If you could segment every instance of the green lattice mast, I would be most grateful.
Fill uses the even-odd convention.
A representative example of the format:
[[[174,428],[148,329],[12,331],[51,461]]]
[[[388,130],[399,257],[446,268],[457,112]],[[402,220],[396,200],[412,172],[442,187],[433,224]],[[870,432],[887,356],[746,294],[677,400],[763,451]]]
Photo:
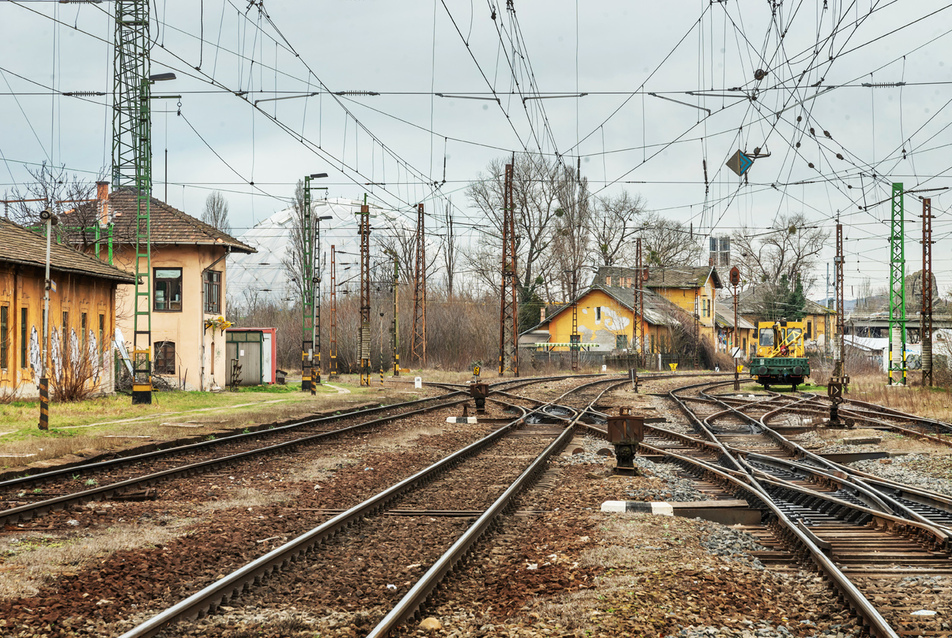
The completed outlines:
[[[134,299],[133,356],[133,403],[148,404],[152,399],[151,356],[151,269],[150,236],[151,150],[149,0],[115,0],[113,151],[113,165],[112,178],[113,188],[132,187],[136,195],[135,242],[135,261],[136,279]]]
[[[905,350],[906,338],[906,321],[904,279],[905,258],[904,253],[904,230],[903,187],[902,183],[893,183],[892,188],[890,234],[890,278],[889,301],[889,383],[906,384],[907,371]]]

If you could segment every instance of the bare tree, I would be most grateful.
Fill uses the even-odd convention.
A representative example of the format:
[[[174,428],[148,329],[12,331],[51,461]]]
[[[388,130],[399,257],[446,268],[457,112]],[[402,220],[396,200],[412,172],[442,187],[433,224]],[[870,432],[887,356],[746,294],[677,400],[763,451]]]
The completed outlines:
[[[7,216],[17,223],[27,226],[40,225],[40,212],[46,208],[56,214],[65,213],[72,215],[69,219],[69,226],[85,228],[94,224],[99,220],[96,207],[88,204],[96,198],[96,180],[86,181],[74,174],[70,176],[64,167],[53,167],[45,163],[38,169],[26,168],[33,179],[22,191],[18,186],[5,199],[12,200],[7,211]]]
[[[612,197],[598,198],[595,203],[589,226],[593,242],[592,251],[593,260],[602,265],[611,266],[632,261],[632,240],[644,226],[644,218],[646,214],[645,200],[639,195],[630,195],[626,190],[619,195]]]
[[[295,299],[303,299],[304,291],[304,285],[306,238],[315,232],[316,226],[312,215],[310,227],[305,229],[305,214],[303,181],[299,180],[296,185],[292,206],[293,210],[292,214],[294,222],[291,227],[288,249],[287,253],[282,257],[282,262],[289,285],[289,290],[295,291]]]
[[[778,216],[774,230],[768,233],[754,232],[745,228],[733,234],[731,243],[738,253],[739,260],[746,272],[744,279],[755,283],[766,282],[778,282],[783,275],[791,282],[799,278],[805,290],[809,290],[816,281],[815,272],[819,253],[828,242],[830,233],[816,226],[810,225],[803,212]]]
[[[447,295],[449,299],[454,299],[454,288],[455,276],[457,265],[457,242],[454,227],[454,220],[452,210],[452,202],[448,199],[445,207],[444,218],[445,234],[443,238],[443,257]]]
[[[232,230],[228,219],[229,205],[220,191],[214,191],[207,196],[201,219],[204,222],[212,226],[223,233],[230,234]]]
[[[591,237],[589,233],[592,217],[587,179],[579,177],[575,170],[569,168],[565,170],[562,178],[556,182],[560,205],[556,212],[556,219],[551,247],[553,260],[558,273],[562,288],[563,298],[569,298],[573,292],[573,278],[578,287],[583,284],[581,271],[590,253]]]
[[[666,267],[681,265],[694,265],[698,263],[702,251],[702,247],[699,241],[682,223],[662,217],[655,213],[645,215],[644,226],[642,231],[644,260],[646,265]]]
[[[564,169],[552,161],[540,156],[523,155],[516,157],[513,174],[513,196],[515,212],[517,267],[516,278],[521,300],[531,297],[538,285],[537,274],[547,271],[551,267],[552,257],[550,247],[557,218],[556,211],[561,208],[559,182],[565,175]],[[491,290],[499,285],[501,262],[501,244],[503,213],[503,194],[506,159],[493,160],[488,167],[488,175],[481,174],[467,189],[467,195],[474,206],[481,211],[489,225],[481,234],[477,245],[464,251],[464,258],[471,273]]]

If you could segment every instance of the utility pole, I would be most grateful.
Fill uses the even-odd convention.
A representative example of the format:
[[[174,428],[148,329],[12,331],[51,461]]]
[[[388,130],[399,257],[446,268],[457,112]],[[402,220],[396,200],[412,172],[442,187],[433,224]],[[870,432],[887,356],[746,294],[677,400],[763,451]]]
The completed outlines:
[[[905,267],[904,244],[904,228],[903,183],[892,183],[890,236],[890,279],[889,302],[889,384],[906,384],[907,371],[905,350],[906,340],[906,316],[904,278]]]
[[[322,273],[320,231],[320,221],[331,219],[331,216],[320,216],[315,218],[315,256],[314,289],[315,296],[313,305],[315,318],[313,326],[313,338],[316,354],[316,366],[312,360],[312,378],[311,395],[316,394],[316,386],[321,384],[322,361],[321,356],[322,350],[321,341],[322,337],[321,323]]]
[[[571,272],[572,278],[571,290],[572,310],[572,331],[570,337],[570,352],[571,368],[573,372],[579,371],[579,350],[580,336],[578,332],[577,301],[577,271],[573,269]]]
[[[836,342],[834,346],[834,366],[833,375],[828,384],[828,396],[831,401],[829,425],[834,427],[843,425],[839,419],[838,414],[839,406],[844,402],[843,393],[849,381],[845,366],[845,347],[844,290],[844,269],[843,234],[842,223],[836,222],[836,255],[834,259],[836,307],[837,312],[836,319]]]
[[[411,343],[411,354],[415,364],[422,368],[426,366],[426,267],[424,206],[421,202],[417,208],[416,250],[415,259],[412,336]]]
[[[112,156],[112,180],[114,189],[121,187],[133,187],[136,199],[135,236],[135,267],[136,279],[133,304],[133,377],[132,404],[152,404],[151,347],[151,261],[150,238],[151,156],[150,65],[149,0],[116,0],[115,5],[113,141]]]
[[[338,379],[337,346],[337,326],[336,317],[337,313],[336,300],[336,245],[331,245],[330,276],[331,280],[330,302],[331,306],[330,313],[330,327],[329,376],[332,381]]]
[[[399,350],[399,297],[398,293],[399,287],[399,262],[397,254],[392,252],[393,260],[393,289],[392,293],[393,301],[393,316],[391,330],[393,373],[393,377],[399,377],[400,373]]]
[[[830,357],[830,319],[829,314],[825,314],[824,319],[824,327],[825,331],[824,346],[825,356]],[[830,307],[830,264],[826,263],[826,290],[825,305],[828,310]]]
[[[518,309],[516,293],[516,265],[514,209],[513,196],[514,157],[513,162],[506,165],[505,170],[502,236],[502,258],[501,281],[499,370],[500,377],[510,370],[514,377],[518,377]]]
[[[360,237],[360,332],[359,346],[360,366],[360,386],[369,386],[371,370],[370,365],[370,234],[371,231],[369,207],[367,203],[367,196],[365,193],[364,202],[360,209],[359,233]]]
[[[314,371],[315,334],[317,318],[317,292],[319,277],[319,245],[314,245],[319,239],[319,219],[316,225],[312,218],[311,195],[311,179],[328,177],[326,173],[305,175],[303,182],[303,203],[301,235],[303,244],[302,267],[302,391],[315,393],[314,383],[319,383],[320,370]],[[330,219],[329,215],[321,219]]]
[[[693,337],[694,341],[693,366],[696,371],[699,367],[699,357],[700,323],[700,307],[699,309],[700,302],[698,289],[695,287],[694,314]]]
[[[920,319],[922,377],[922,386],[933,386],[932,338],[933,322],[933,304],[932,285],[933,281],[932,260],[932,227],[931,198],[923,198],[923,223],[922,238],[923,268],[921,281],[922,301]]]
[[[737,336],[738,334],[738,296],[737,291],[740,280],[740,272],[738,266],[731,267],[729,275],[729,280],[733,288],[733,306],[734,314],[732,334],[732,348],[731,357],[734,369],[734,383],[733,387],[735,392],[740,390],[739,370],[738,359],[740,358],[733,355],[739,354],[739,349]]]

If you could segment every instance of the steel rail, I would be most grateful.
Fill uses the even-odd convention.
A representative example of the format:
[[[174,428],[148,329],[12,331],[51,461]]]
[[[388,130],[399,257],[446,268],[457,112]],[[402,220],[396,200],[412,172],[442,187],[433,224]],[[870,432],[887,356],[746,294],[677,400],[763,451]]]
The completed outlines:
[[[273,434],[354,417],[359,417],[429,402],[447,399],[461,393],[455,390],[436,397],[430,397],[384,406],[355,410],[338,414],[309,418],[273,427],[264,426],[256,430],[178,446],[163,448],[143,453],[84,464],[67,466],[35,474],[29,474],[6,480],[0,482],[0,490],[63,477],[83,471],[98,470],[130,464],[183,452],[187,452],[214,447],[250,438],[266,436]],[[447,403],[445,407],[454,406],[457,402]]]
[[[876,638],[899,638],[899,634],[892,628],[875,607],[852,582],[814,542],[812,535],[793,523],[775,503],[769,493],[752,479],[748,478],[753,484],[746,483],[743,479],[701,461],[658,448],[645,445],[652,453],[667,456],[675,459],[684,466],[693,468],[710,480],[729,484],[759,503],[772,514],[786,533],[788,541],[800,547],[807,552],[819,571],[824,574],[833,586]]]
[[[581,411],[564,430],[532,463],[452,546],[441,556],[409,591],[379,623],[367,634],[367,638],[383,638],[416,615],[442,581],[464,557],[478,541],[512,505],[516,496],[531,485],[535,478],[540,474],[551,457],[563,449],[574,435],[575,427],[582,413]],[[590,404],[596,401],[614,386],[602,391]],[[627,382],[622,380],[619,385]]]
[[[383,424],[407,417],[449,407],[467,400],[463,399],[445,404],[424,407],[417,410],[379,418],[331,431],[322,432],[296,439],[234,454],[176,467],[66,495],[0,511],[0,525],[25,520],[30,520],[36,516],[67,508],[71,505],[104,499],[123,492],[132,487],[145,487],[169,479],[194,474],[259,456],[273,454],[292,449],[298,446],[336,437],[354,431]]]

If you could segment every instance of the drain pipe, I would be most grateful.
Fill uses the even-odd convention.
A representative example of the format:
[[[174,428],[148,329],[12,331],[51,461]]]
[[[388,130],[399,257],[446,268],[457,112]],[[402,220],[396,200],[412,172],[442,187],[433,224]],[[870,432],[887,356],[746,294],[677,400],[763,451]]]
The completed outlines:
[[[212,268],[227,257],[231,251],[231,247],[225,247],[225,253],[202,270],[201,277],[201,297],[200,314],[201,344],[200,367],[200,391],[205,391],[205,363],[206,347],[204,318],[205,314],[205,274]],[[224,291],[220,287],[220,295]],[[219,303],[223,303],[222,299]]]

